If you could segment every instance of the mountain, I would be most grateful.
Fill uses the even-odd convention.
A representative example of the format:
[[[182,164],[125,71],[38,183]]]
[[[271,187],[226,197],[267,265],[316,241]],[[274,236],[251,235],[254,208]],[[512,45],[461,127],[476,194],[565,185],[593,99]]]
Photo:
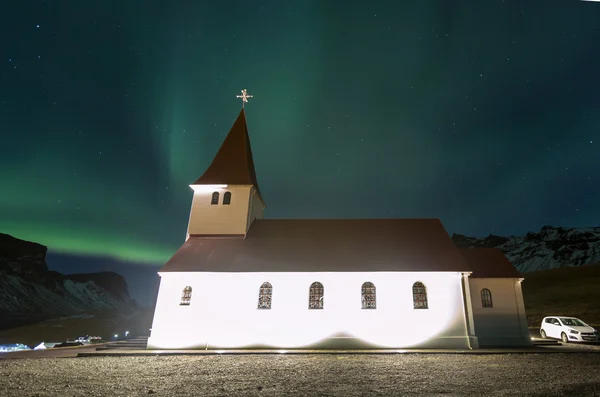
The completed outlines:
[[[114,309],[132,310],[136,305],[135,301],[129,297],[126,280],[121,276],[112,272],[66,275],[49,270],[45,260],[47,247],[39,244],[18,239],[6,234],[0,233],[0,330],[63,316],[70,316],[95,310]]]
[[[531,232],[524,236],[515,236],[505,237],[490,235],[484,238],[469,237],[459,234],[453,234],[452,238],[455,244],[461,248],[483,247],[488,248],[500,248],[507,257],[520,272],[524,273],[557,268],[581,266],[600,262],[600,227],[586,228],[569,228],[545,226],[537,233]]]

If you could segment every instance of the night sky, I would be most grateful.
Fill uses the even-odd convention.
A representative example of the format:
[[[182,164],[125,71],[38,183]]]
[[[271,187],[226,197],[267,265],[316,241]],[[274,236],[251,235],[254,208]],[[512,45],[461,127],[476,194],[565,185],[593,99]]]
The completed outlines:
[[[192,194],[189,185],[204,172],[238,114],[242,103],[236,97],[244,87],[254,96],[245,108],[261,193],[267,203],[266,218],[439,217],[449,231],[475,236],[524,234],[546,225],[576,227],[600,226],[600,3],[571,0],[526,1],[351,1],[347,0],[195,1],[110,0],[106,1],[13,1],[3,4],[0,19],[0,231],[49,246],[48,266],[63,273],[115,270],[127,277],[134,298],[151,304],[156,292],[156,271],[184,241]]]

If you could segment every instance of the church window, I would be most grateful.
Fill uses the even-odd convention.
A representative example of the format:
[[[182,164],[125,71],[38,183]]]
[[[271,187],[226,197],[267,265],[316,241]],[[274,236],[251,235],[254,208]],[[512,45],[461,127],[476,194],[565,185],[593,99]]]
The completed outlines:
[[[426,288],[422,282],[415,282],[413,285],[413,299],[414,309],[428,309],[428,305],[427,294]]]
[[[183,292],[180,305],[190,305],[191,301],[192,289],[190,286],[186,286],[183,290]]]
[[[272,297],[272,285],[268,282],[264,282],[261,286],[259,292],[258,309],[271,309]]]
[[[211,205],[218,205],[219,199],[219,192],[213,192],[212,194]]]
[[[481,290],[481,293],[482,307],[487,308],[491,308],[493,307],[491,291],[489,289],[485,288]]]
[[[370,282],[365,282],[362,286],[361,296],[362,300],[362,309],[376,309],[376,290],[374,284]]]
[[[323,285],[319,282],[315,282],[311,284],[309,292],[309,309],[323,309],[324,305],[323,301],[324,289]]]
[[[225,192],[224,194],[223,201],[223,205],[230,205],[231,201],[231,192]]]

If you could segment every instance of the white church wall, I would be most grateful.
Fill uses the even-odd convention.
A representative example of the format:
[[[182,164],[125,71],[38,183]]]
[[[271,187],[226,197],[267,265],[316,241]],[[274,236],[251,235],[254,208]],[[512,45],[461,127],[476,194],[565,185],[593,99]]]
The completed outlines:
[[[239,185],[192,185],[194,193],[188,228],[188,235],[199,234],[238,234],[242,235],[246,233],[250,199],[250,193],[253,186]],[[228,191],[231,192],[231,202],[228,206],[223,204],[224,193]],[[211,200],[213,192],[219,192],[219,201],[217,205],[212,205]]]
[[[263,214],[265,207],[257,192],[255,188],[252,188],[251,192],[250,201],[250,210],[248,216],[247,228],[248,230],[255,219],[263,219]]]
[[[200,348],[216,349],[260,347],[286,349],[319,347],[324,348],[408,348],[412,347],[451,348],[468,348],[460,273],[414,273],[382,272],[372,273],[339,273],[161,273],[161,283],[148,349],[165,349]],[[324,310],[308,310],[309,287],[316,280],[324,285]],[[417,281],[423,282],[427,289],[429,309],[413,309],[412,285]],[[361,309],[361,285],[369,280],[376,286],[376,309]],[[268,310],[257,308],[260,285],[266,281],[272,284],[272,308]],[[190,306],[180,306],[182,291],[188,285],[193,288]]]
[[[475,330],[481,347],[490,346],[523,346],[532,345],[529,335],[520,279],[506,278],[470,278],[471,298],[474,318]],[[492,307],[483,307],[481,292],[485,288],[491,292],[492,302]]]

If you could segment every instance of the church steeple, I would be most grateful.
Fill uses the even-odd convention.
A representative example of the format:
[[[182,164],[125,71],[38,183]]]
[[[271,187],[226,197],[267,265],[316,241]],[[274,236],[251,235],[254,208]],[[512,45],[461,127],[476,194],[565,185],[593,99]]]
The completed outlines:
[[[202,176],[191,185],[194,192],[187,233],[187,237],[193,236],[211,238],[244,238],[254,220],[262,218],[265,206],[259,190],[249,138],[244,108],[240,113],[213,160]],[[243,89],[241,98],[245,103],[250,96]]]
[[[219,150],[208,168],[204,173],[193,185],[250,185],[254,186],[260,196],[260,192],[256,176],[252,153],[244,109],[242,109]]]

